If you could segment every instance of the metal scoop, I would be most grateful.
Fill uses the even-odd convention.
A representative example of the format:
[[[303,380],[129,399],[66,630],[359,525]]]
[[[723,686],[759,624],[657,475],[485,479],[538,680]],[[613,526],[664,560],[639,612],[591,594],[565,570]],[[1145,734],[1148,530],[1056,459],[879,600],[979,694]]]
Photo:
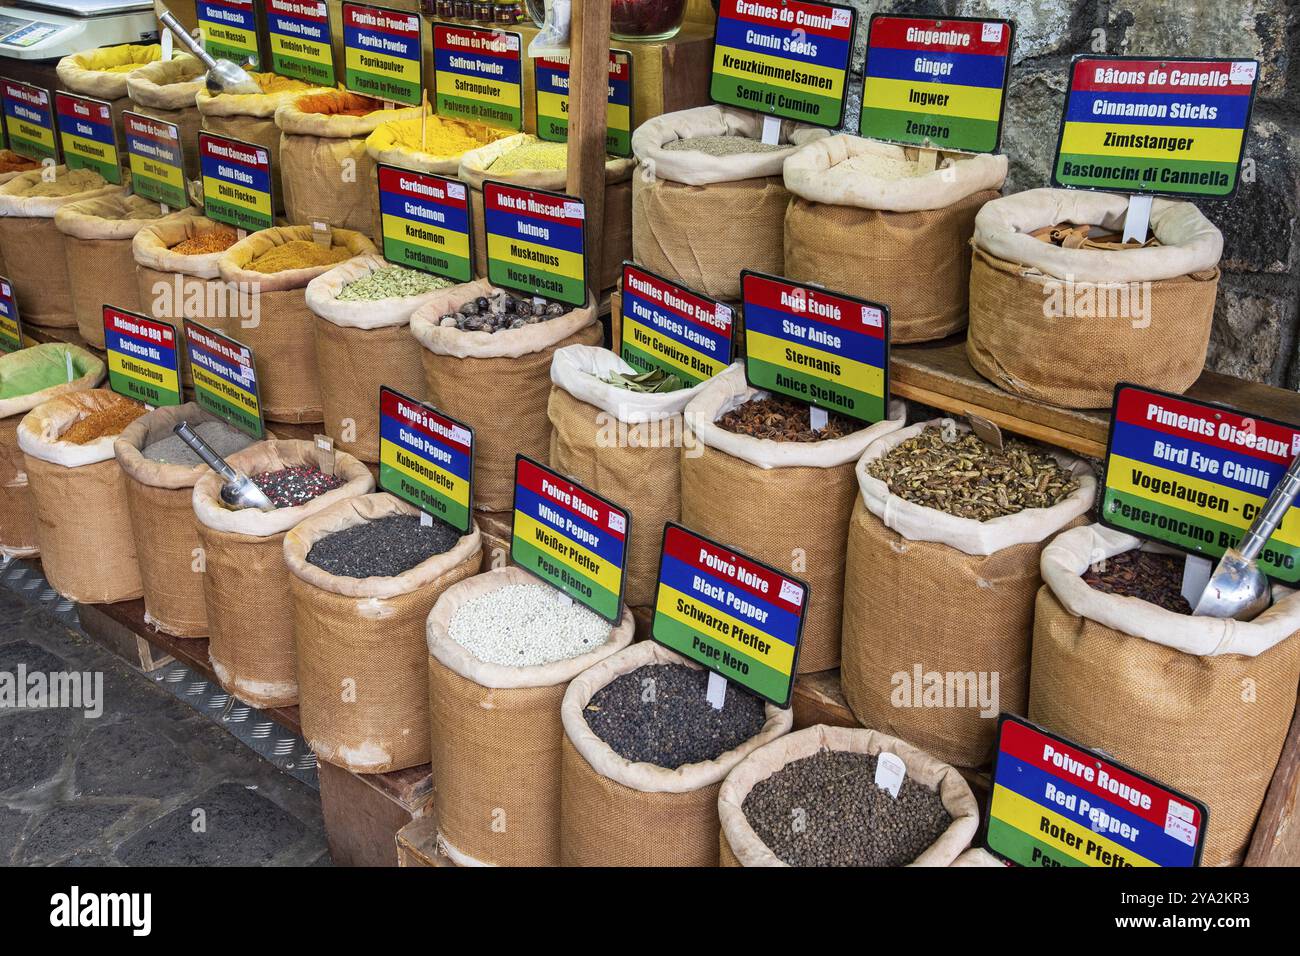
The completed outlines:
[[[1196,615],[1249,621],[1266,609],[1270,602],[1270,587],[1267,579],[1258,569],[1256,559],[1292,505],[1300,489],[1300,456],[1297,456],[1272,492],[1237,548],[1228,550],[1219,561],[1194,611]]]
[[[191,448],[199,458],[225,480],[220,492],[223,503],[233,507],[244,508],[254,508],[265,511],[274,510],[274,506],[261,489],[246,475],[233,468],[194,431],[187,422],[180,422],[172,431]]]
[[[156,15],[160,22],[170,30],[208,69],[206,79],[207,89],[210,94],[257,94],[263,92],[256,82],[238,63],[225,59],[215,59],[204,50],[201,43],[193,38],[177,20],[160,0],[155,0],[154,5]]]

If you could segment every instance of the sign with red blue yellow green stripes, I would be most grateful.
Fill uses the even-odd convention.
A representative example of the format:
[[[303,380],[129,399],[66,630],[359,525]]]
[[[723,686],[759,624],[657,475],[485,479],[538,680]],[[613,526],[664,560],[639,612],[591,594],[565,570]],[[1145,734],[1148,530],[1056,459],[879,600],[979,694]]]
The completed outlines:
[[[126,110],[123,119],[133,192],[145,198],[178,209],[189,207],[189,199],[185,184],[184,158],[179,126]]]
[[[578,307],[585,305],[587,299],[585,253],[585,203],[572,197],[540,190],[521,188],[491,181],[483,183],[488,280],[495,284],[549,298]]]
[[[751,386],[795,398],[818,407],[870,423],[884,420],[889,392],[889,311],[886,306],[746,270],[741,273],[746,350],[746,375]]]
[[[9,149],[32,160],[57,159],[57,149],[53,114],[48,92],[39,88],[7,79],[0,79],[0,97],[3,101],[4,123]]]
[[[863,105],[859,127],[860,135],[881,140],[940,149],[982,153],[994,151],[999,144],[1013,40],[1013,24],[1006,20],[953,18],[939,20],[900,16],[874,15],[870,21],[864,73]]]
[[[442,116],[480,122],[494,126],[516,130],[523,129],[522,40],[520,33],[438,24],[433,27],[433,44],[435,71],[435,111]]]
[[[423,56],[421,45],[421,18],[416,14],[359,4],[343,3],[344,84],[349,91],[379,99],[409,105],[420,105],[422,101]]]
[[[325,0],[266,0],[266,18],[272,71],[280,75],[326,87],[334,87],[336,83],[329,10]]]
[[[256,439],[264,438],[265,430],[254,358],[251,348],[189,319],[184,319],[184,329],[196,403]]]
[[[387,387],[382,387],[380,395],[380,431],[379,484],[382,489],[400,497],[464,533],[469,533],[472,525],[473,429],[447,417],[428,405]]]
[[[521,567],[545,581],[609,621],[617,623],[622,616],[626,558],[630,517],[627,511],[523,455],[517,455],[510,558]]]
[[[11,282],[5,277],[0,277],[0,351],[13,352],[24,347],[22,327],[17,301]]]
[[[1025,867],[1190,867],[1199,865],[1209,812],[1201,801],[1171,789],[1146,776],[1020,718],[1005,714],[999,717],[998,742],[992,776],[993,786],[985,829],[985,846],[1001,858]]]
[[[857,16],[853,7],[800,0],[722,0],[718,12],[710,90],[713,102],[830,128],[841,125]]]
[[[1300,430],[1294,426],[1173,395],[1122,384],[1116,388],[1108,444],[1101,509],[1101,523],[1119,530],[1155,540],[1215,560],[1237,544],[1300,449]],[[1257,559],[1262,572],[1291,587],[1300,582],[1300,507],[1292,506]]]
[[[261,146],[207,133],[199,133],[200,164],[206,217],[238,228],[253,231],[269,228],[274,225],[270,152]]]
[[[55,97],[56,120],[65,164],[71,169],[88,169],[100,174],[107,182],[119,184],[123,181],[116,133],[109,103],[56,90]]]
[[[102,308],[109,382],[113,391],[151,406],[181,405],[180,360],[176,331],[173,325],[105,304]]]
[[[420,173],[397,167],[381,165],[377,169],[384,258],[395,264],[421,270],[459,282],[469,282],[473,277],[473,260],[471,252],[471,212],[467,188],[461,181],[432,174]]]
[[[782,708],[789,706],[810,590],[806,584],[672,522],[665,525],[652,633],[652,639]]]
[[[724,304],[697,294],[626,261],[623,268],[620,355],[627,363],[642,372],[660,369],[677,375],[690,387],[720,373],[731,364],[734,350],[734,325],[732,308]]]
[[[569,100],[569,60],[566,56],[534,58],[534,83],[536,94],[537,136],[544,141],[567,142],[567,131]],[[606,152],[613,156],[631,157],[632,105],[632,57],[628,51],[611,50],[609,56]]]
[[[202,43],[206,52],[213,57],[230,60],[241,64],[248,63],[255,70],[260,68],[260,64],[255,5],[254,0],[197,0],[196,9]]]
[[[1052,177],[1053,185],[1205,198],[1230,196],[1236,189],[1257,81],[1258,63],[1253,60],[1203,59],[1194,60],[1083,56],[1073,60]]]

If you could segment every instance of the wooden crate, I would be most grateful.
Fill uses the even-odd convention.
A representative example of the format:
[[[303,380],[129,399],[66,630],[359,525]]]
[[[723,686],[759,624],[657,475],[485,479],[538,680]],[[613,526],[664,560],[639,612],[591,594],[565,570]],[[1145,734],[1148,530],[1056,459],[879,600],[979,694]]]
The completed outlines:
[[[410,823],[427,815],[432,798],[432,782],[428,765],[386,774],[356,774],[321,761],[318,765],[322,814],[332,861],[339,866],[399,866],[397,833]]]
[[[398,867],[454,867],[450,860],[437,850],[437,820],[431,816],[425,816],[408,824],[398,831],[396,838]]]

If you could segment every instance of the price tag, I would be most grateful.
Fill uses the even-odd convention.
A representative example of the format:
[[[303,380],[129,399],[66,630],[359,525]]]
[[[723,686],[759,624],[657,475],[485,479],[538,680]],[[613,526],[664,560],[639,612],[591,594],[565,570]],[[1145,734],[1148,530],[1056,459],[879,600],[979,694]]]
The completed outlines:
[[[609,621],[617,623],[622,615],[630,515],[626,510],[523,455],[517,455],[510,560]]]
[[[260,69],[260,64],[255,7],[254,0],[197,0],[196,9],[202,43],[206,52],[215,58],[230,60],[241,65],[248,63],[253,70]]]
[[[380,451],[379,484],[381,488],[403,499],[464,533],[472,529],[473,448],[474,432],[469,426],[447,417],[429,405],[384,386],[380,394]]]
[[[11,282],[6,277],[0,277],[0,349],[7,353],[16,351],[24,347],[22,324],[16,296]]]
[[[184,327],[196,403],[252,437],[261,440],[265,434],[255,362],[252,350],[239,342],[186,318]]]
[[[3,102],[4,120],[9,148],[20,155],[34,160],[57,159],[58,153],[56,144],[54,120],[49,95],[45,90],[7,79],[0,79],[0,98]]]
[[[1009,78],[1014,29],[1011,21],[962,18],[931,19],[877,14],[871,17],[864,68],[863,106],[858,130],[863,137],[936,149],[983,153],[996,151],[1000,141],[1005,91]]]
[[[179,126],[126,110],[123,115],[127,151],[133,192],[149,200],[174,208],[184,208],[190,205],[185,183],[185,161]]]
[[[741,272],[747,379],[753,387],[788,396],[872,424],[886,418],[889,381],[889,316],[887,306],[746,270]]]
[[[71,169],[88,169],[98,173],[108,182],[119,185],[122,181],[122,171],[115,128],[110,103],[58,91],[55,95],[56,116],[65,164]]]
[[[903,782],[906,777],[906,766],[903,760],[895,754],[882,751],[877,756],[877,762],[874,781],[878,788],[888,791],[893,798],[897,799]]]
[[[579,308],[586,304],[585,207],[581,201],[564,195],[488,181],[483,186],[488,278],[491,283],[560,301]]]
[[[652,632],[652,639],[780,707],[788,707],[792,691],[809,589],[806,584],[670,521],[665,527]]]
[[[1237,544],[1300,449],[1300,429],[1291,425],[1182,397],[1122,384],[1116,388],[1104,473],[1100,517],[1102,524],[1215,560]],[[1260,570],[1278,582],[1294,586],[1300,579],[1300,509],[1291,507],[1257,559]]]
[[[199,148],[206,216],[239,229],[256,231],[274,226],[271,161],[268,151],[257,145],[207,133],[199,133]]]
[[[336,457],[333,439],[326,435],[316,434],[314,439],[321,463],[321,471],[329,475],[334,475],[336,471]]]
[[[720,373],[732,363],[734,351],[734,331],[730,309],[715,300],[703,296],[626,261],[623,268],[622,289],[621,358],[641,372],[660,369],[677,375],[689,385],[695,385]]]
[[[336,80],[328,5],[322,0],[266,0],[266,18],[272,71],[280,75],[325,87],[335,87]]]
[[[472,228],[472,211],[464,184],[455,179],[380,164],[378,168],[378,182],[383,254],[386,260],[394,264],[424,271],[463,283],[473,279]]]
[[[554,56],[534,59],[534,83],[536,94],[537,135],[542,141],[567,142],[569,98],[569,57]],[[632,107],[632,57],[628,51],[611,50],[609,57],[606,152],[612,156],[631,157]]]
[[[423,55],[421,49],[421,21],[418,15],[363,4],[343,3],[345,78],[346,89],[363,95],[413,106],[422,104]]]
[[[111,389],[121,395],[154,407],[179,405],[183,402],[180,378],[180,357],[175,327],[167,323],[105,304],[102,309],[109,382]]]
[[[523,129],[523,91],[521,34],[517,33],[442,24],[433,26],[433,43],[435,70],[435,111],[442,116],[479,122],[514,130]]]

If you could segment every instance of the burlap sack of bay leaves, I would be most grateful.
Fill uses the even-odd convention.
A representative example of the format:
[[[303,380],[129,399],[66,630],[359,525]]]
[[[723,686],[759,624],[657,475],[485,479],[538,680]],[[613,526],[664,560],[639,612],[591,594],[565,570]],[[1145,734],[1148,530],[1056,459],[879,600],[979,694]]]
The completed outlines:
[[[1250,622],[1175,614],[1134,597],[1103,593],[1090,587],[1081,577],[1092,566],[1131,550],[1168,551],[1120,532],[1094,525],[1061,533],[1041,554],[1043,586],[1038,592],[1034,618],[1033,657],[1028,716],[1033,721],[1084,746],[1101,749],[1116,760],[1204,802],[1210,810],[1201,865],[1216,866],[1242,863],[1292,720],[1300,669],[1300,594],[1275,584],[1272,606]]]
[[[985,205],[976,218],[970,279],[970,324],[965,350],[975,370],[1003,390],[1042,402],[1072,408],[1109,408],[1117,382],[1181,393],[1201,375],[1207,353],[1217,291],[1223,241],[1221,232],[1191,203],[1156,198],[1152,204],[1151,227],[1157,243],[1130,249],[1062,248],[1029,234],[1060,222],[1093,225],[1103,232],[1122,232],[1127,208],[1126,196],[1080,190],[1034,189],[1001,198]]]
[[[123,476],[114,456],[115,435],[107,435],[79,445],[60,438],[78,420],[127,400],[104,388],[67,392],[34,408],[20,422],[17,435],[28,477],[43,571],[51,586],[63,596],[80,603],[97,604],[130,600],[141,597],[142,587]]]
[[[546,408],[551,387],[550,369],[555,351],[570,345],[599,345],[603,336],[594,304],[520,329],[494,332],[466,331],[439,325],[440,318],[475,298],[491,295],[492,286],[485,280],[479,279],[442,291],[410,317],[410,332],[422,346],[421,357],[425,372],[428,399],[438,410],[474,428],[474,508],[495,513],[512,508],[516,454],[523,454],[546,465],[549,461],[551,426]]]
[[[712,105],[659,115],[640,125],[632,136],[632,148],[639,165],[633,179],[632,218],[634,260],[643,267],[708,296],[729,302],[740,299],[740,267],[774,275],[784,275],[784,215],[790,197],[782,178],[783,161],[805,143],[830,134],[822,129],[788,121],[781,122],[779,149],[715,156],[696,150],[673,150],[664,148],[679,140],[707,136],[734,136],[761,139],[764,120],[758,113]]]
[[[958,433],[969,429],[947,419],[905,427],[872,443],[855,467],[861,497],[854,503],[848,537],[843,613],[841,680],[846,701],[861,724],[901,738],[958,767],[981,767],[992,757],[998,712],[1026,713],[1034,598],[1040,585],[1039,556],[1046,543],[1061,530],[1083,522],[1094,501],[1096,480],[1089,464],[1062,452],[1050,452],[1078,483],[1078,488],[1057,505],[979,521],[958,517],[902,499],[868,471],[871,463],[929,426],[951,425]]]
[[[196,482],[191,498],[206,570],[202,577],[209,636],[209,657],[216,677],[225,690],[254,707],[287,707],[297,703],[298,683],[292,595],[283,546],[284,535],[296,525],[336,503],[373,492],[375,480],[364,464],[345,452],[334,452],[334,473],[344,479],[344,484],[301,505],[266,511],[228,508],[220,499],[221,477],[211,470]],[[328,461],[312,441],[267,439],[226,457],[231,466],[251,477],[291,467],[329,468]]]
[[[719,858],[719,792],[724,779],[750,754],[791,731],[793,711],[765,704],[765,724],[755,736],[717,758],[672,769],[625,759],[594,733],[583,714],[595,693],[621,676],[648,665],[677,664],[699,670],[701,666],[652,641],[644,641],[611,656],[575,677],[565,693],[560,711],[565,734],[562,749],[561,862],[566,866],[644,867],[679,866],[717,866]]]
[[[196,101],[197,94],[206,88],[206,66],[190,53],[176,53],[171,60],[158,60],[128,74],[126,84],[130,110],[179,127],[180,141],[183,145],[185,175],[188,180],[197,180],[201,176],[197,146],[201,120]]]
[[[24,416],[34,408],[65,394],[91,389],[102,382],[106,373],[104,361],[78,346],[61,343],[44,343],[29,346],[16,352],[0,355],[0,554],[10,557],[31,557],[39,553],[35,515],[23,453],[18,444],[18,427]],[[70,381],[67,372],[68,355],[72,357],[73,372]]]
[[[935,172],[901,178],[883,178],[871,165],[916,159],[917,150],[844,134],[809,142],[784,164],[784,185],[793,195],[785,217],[785,275],[792,280],[811,283],[885,304],[891,309],[891,339],[895,344],[935,340],[959,331],[965,326],[970,267],[966,250],[979,208],[999,195],[1009,163],[1004,155],[945,154]]]
[[[892,401],[887,419],[837,439],[815,442],[779,442],[726,431],[715,422],[728,412],[767,394],[747,385],[743,366],[739,362],[709,382],[685,409],[686,437],[681,456],[682,523],[690,529],[799,578],[809,585],[811,592],[800,643],[798,673],[810,673],[834,668],[839,664],[842,596],[844,591],[844,552],[857,485],[853,465],[873,441],[903,426],[904,404]]]
[[[240,290],[240,302],[255,300],[259,313],[254,321],[241,320],[232,334],[240,343],[252,349],[256,361],[262,409],[267,420],[290,423],[323,421],[323,407],[315,341],[316,318],[307,304],[304,290],[313,279],[335,268],[337,264],[290,269],[270,274],[254,271],[248,267],[253,260],[291,241],[313,241],[313,227],[307,224],[270,228],[253,233],[231,247],[217,260],[222,280]],[[332,245],[345,247],[353,258],[378,252],[369,238],[355,230],[331,229]]]
[[[458,610],[469,602],[507,586],[538,586],[538,580],[518,567],[502,567],[470,578],[445,590],[428,616],[427,631],[432,779],[439,848],[458,865],[555,866],[561,862],[561,744],[565,733],[559,712],[570,680],[630,645],[634,623],[626,609],[618,625],[611,627],[606,644],[578,657],[528,667],[511,667],[483,662],[450,636],[449,627]]]
[[[684,431],[683,413],[688,403],[704,388],[703,384],[663,394],[639,394],[602,381],[612,373],[634,374],[638,372],[611,351],[591,346],[568,346],[554,353],[548,413],[551,424],[550,467],[630,511],[632,518],[625,565],[625,601],[631,607],[650,607],[654,604],[664,524],[680,519],[680,484],[679,459]]]
[[[385,773],[429,762],[429,702],[425,625],[435,602],[449,587],[479,572],[482,560],[481,536],[476,524],[445,553],[433,555],[399,575],[358,578],[333,574],[307,561],[313,546],[327,536],[396,515],[418,520],[419,510],[395,497],[383,492],[343,499],[297,525],[284,536],[283,552],[292,594],[302,735],[318,758],[356,773]]]
[[[755,750],[729,773],[719,792],[718,809],[721,823],[720,860],[723,867],[782,867],[790,865],[775,854],[752,828],[742,807],[754,786],[780,772],[787,765],[825,751],[876,755],[887,751],[904,761],[908,779],[937,793],[952,819],[947,829],[907,866],[924,867],[953,867],[976,835],[979,825],[979,807],[968,783],[958,770],[905,741],[874,730],[822,725],[814,725],[789,734]]]
[[[56,66],[59,88],[80,95],[106,101],[110,106],[118,143],[126,143],[122,112],[132,108],[128,88],[130,77],[141,69],[160,61],[162,53],[160,44],[124,44],[116,46],[89,49],[62,57]]]

